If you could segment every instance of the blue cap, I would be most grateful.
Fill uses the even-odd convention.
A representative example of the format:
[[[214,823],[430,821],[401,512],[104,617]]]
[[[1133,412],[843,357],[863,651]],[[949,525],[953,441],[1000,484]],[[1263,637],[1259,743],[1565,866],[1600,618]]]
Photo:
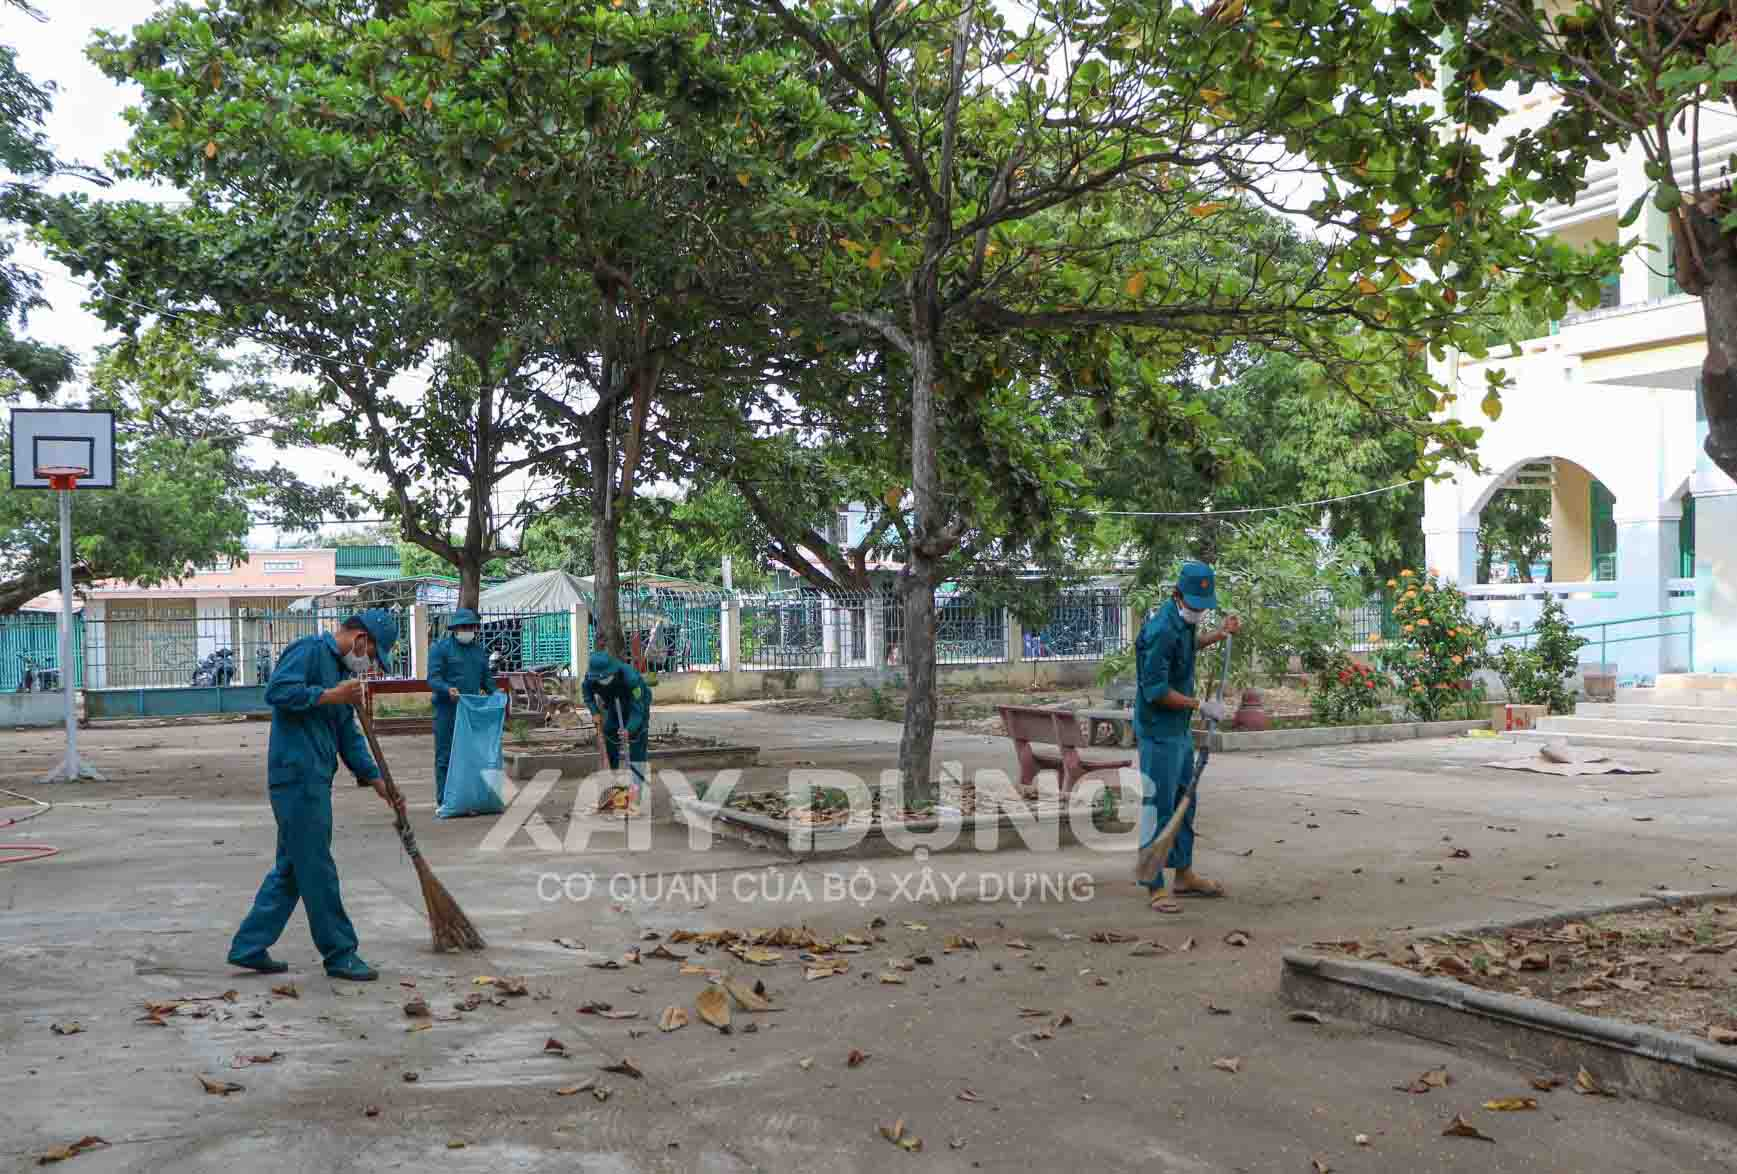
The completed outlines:
[[[1188,607],[1199,611],[1214,610],[1219,606],[1215,590],[1215,575],[1213,569],[1203,562],[1189,561],[1182,565],[1177,584],[1177,589]]]
[[[447,625],[449,629],[462,626],[478,626],[480,622],[480,617],[474,609],[460,607],[451,614]]]
[[[590,656],[588,664],[587,675],[593,678],[599,678],[611,676],[618,672],[621,666],[619,662],[609,653],[605,651],[596,651]]]
[[[399,629],[397,621],[391,612],[384,609],[368,609],[351,617],[345,621],[346,626],[359,623],[369,635],[374,646],[375,658],[383,666],[398,637]]]

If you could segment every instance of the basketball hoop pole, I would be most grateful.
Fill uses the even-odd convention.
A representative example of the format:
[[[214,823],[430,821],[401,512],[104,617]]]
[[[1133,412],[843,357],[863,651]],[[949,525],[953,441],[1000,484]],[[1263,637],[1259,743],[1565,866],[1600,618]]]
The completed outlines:
[[[83,766],[78,758],[75,694],[75,679],[77,668],[74,658],[73,625],[74,620],[72,582],[72,500],[78,477],[77,472],[55,471],[50,473],[50,486],[57,494],[59,515],[61,616],[59,634],[59,661],[65,714],[66,748],[64,761],[44,782],[101,781],[102,776],[92,768]]]

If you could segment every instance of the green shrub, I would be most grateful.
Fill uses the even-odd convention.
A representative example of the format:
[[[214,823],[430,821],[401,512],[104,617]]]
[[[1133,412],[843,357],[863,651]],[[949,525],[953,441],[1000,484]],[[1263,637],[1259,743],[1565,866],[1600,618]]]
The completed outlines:
[[[1554,597],[1547,599],[1535,629],[1535,638],[1530,648],[1508,645],[1491,657],[1491,666],[1502,679],[1510,701],[1530,705],[1545,705],[1553,715],[1573,712],[1574,700],[1566,684],[1577,668],[1579,650],[1589,642],[1586,638],[1575,635],[1564,608]]]
[[[1440,580],[1433,571],[1422,577],[1407,569],[1387,584],[1398,593],[1393,612],[1399,623],[1399,636],[1383,643],[1382,666],[1398,680],[1401,696],[1409,712],[1421,721],[1441,720],[1464,712],[1467,702],[1477,699],[1478,689],[1468,678],[1486,665],[1485,646],[1493,631],[1488,623],[1472,620],[1464,594],[1453,583]]]
[[[1316,675],[1310,696],[1311,706],[1316,723],[1323,725],[1364,724],[1381,703],[1390,683],[1383,674],[1340,651],[1329,656],[1326,664]]]

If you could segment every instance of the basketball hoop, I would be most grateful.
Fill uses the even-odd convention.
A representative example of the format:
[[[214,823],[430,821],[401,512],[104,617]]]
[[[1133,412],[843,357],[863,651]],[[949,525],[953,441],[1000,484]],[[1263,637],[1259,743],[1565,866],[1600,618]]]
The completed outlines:
[[[54,490],[76,490],[78,479],[90,476],[90,468],[82,466],[68,466],[54,465],[35,467],[33,471],[38,478],[44,478],[48,480],[50,488]]]

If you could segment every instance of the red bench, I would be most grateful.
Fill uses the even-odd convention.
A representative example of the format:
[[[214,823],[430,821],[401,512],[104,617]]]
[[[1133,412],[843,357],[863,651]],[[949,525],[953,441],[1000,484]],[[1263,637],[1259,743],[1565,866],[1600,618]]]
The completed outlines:
[[[1004,705],[998,707],[1006,736],[1013,741],[1021,769],[1020,786],[1025,787],[1035,784],[1037,774],[1044,769],[1059,770],[1062,791],[1066,792],[1084,777],[1101,772],[1113,772],[1132,763],[1130,758],[1085,758],[1080,752],[1089,746],[1088,737],[1079,724],[1078,716],[1070,710]],[[1054,746],[1060,753],[1036,748]]]

